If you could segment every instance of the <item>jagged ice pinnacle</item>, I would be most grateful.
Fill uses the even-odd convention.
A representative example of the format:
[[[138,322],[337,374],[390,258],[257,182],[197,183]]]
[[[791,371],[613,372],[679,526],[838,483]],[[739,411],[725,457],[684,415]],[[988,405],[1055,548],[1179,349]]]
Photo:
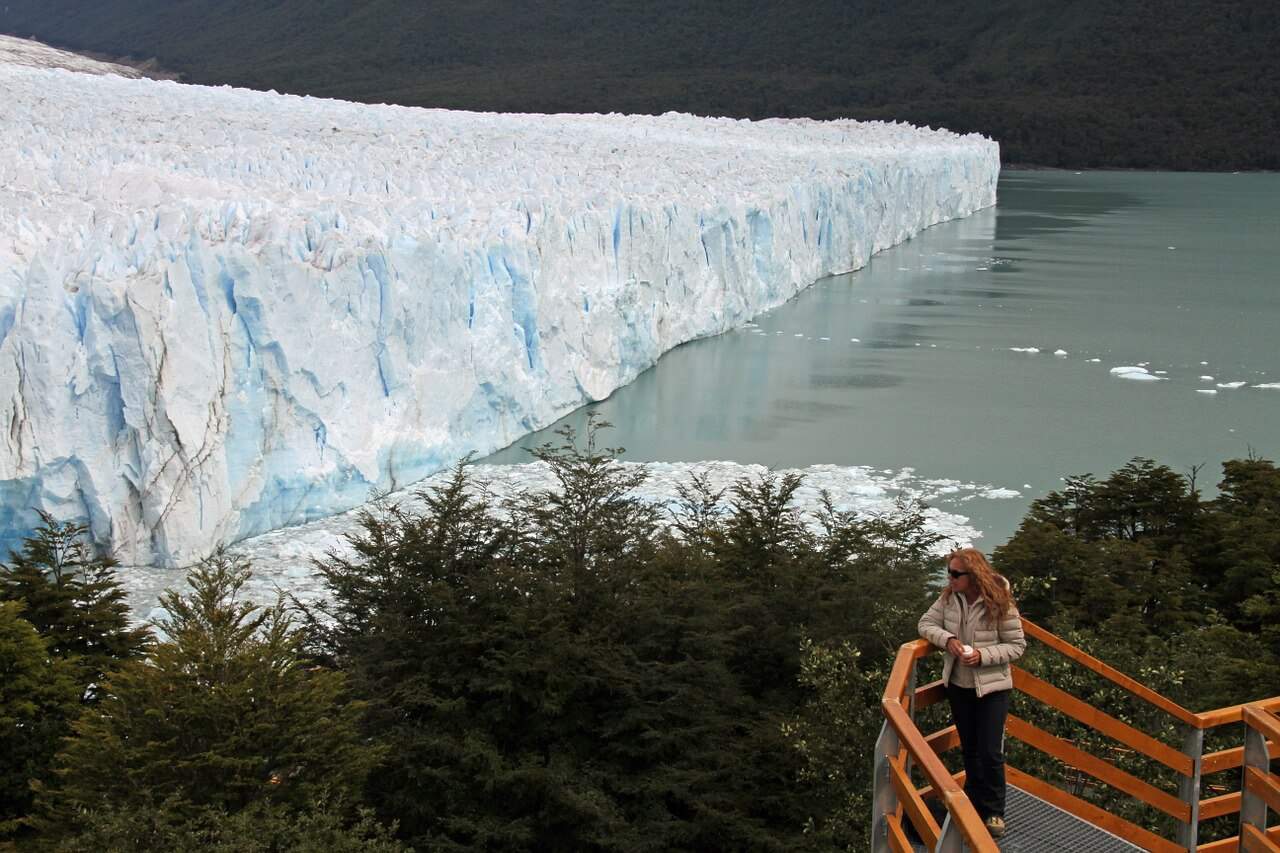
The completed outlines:
[[[824,276],[859,268],[874,254],[934,224],[994,204],[999,152],[991,140],[889,123],[706,119],[687,116],[481,114],[350,103],[0,64],[0,138],[0,547],[13,544],[37,523],[36,510],[87,523],[95,540],[127,563],[183,564],[224,543],[349,509],[378,489],[402,487],[471,453],[491,451],[630,381],[679,343],[733,329]]]

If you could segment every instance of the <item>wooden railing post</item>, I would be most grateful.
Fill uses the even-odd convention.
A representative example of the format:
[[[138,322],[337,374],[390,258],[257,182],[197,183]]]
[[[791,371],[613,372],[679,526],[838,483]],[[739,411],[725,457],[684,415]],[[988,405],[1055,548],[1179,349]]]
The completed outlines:
[[[1204,730],[1197,727],[1188,727],[1183,742],[1182,752],[1192,759],[1192,768],[1190,776],[1179,776],[1179,797],[1190,809],[1188,820],[1180,826],[1177,842],[1187,850],[1193,853],[1199,845],[1198,837],[1199,810],[1201,795],[1201,771],[1203,752]]]
[[[897,798],[890,777],[891,770],[888,759],[898,754],[900,747],[899,737],[887,719],[876,741],[874,755],[871,848],[872,853],[885,853],[889,848],[887,820],[897,807]]]
[[[1249,724],[1246,718],[1240,813],[1241,837],[1243,838],[1245,824],[1250,824],[1265,833],[1267,829],[1267,805],[1263,798],[1249,789],[1247,778],[1250,768],[1255,768],[1263,774],[1269,774],[1270,760],[1266,739],[1262,731]]]
[[[915,723],[917,674],[919,670],[919,663],[917,660],[912,666],[907,683],[906,702],[906,708],[909,716],[913,724]],[[911,773],[912,761],[909,751],[904,760],[904,767],[908,775]]]

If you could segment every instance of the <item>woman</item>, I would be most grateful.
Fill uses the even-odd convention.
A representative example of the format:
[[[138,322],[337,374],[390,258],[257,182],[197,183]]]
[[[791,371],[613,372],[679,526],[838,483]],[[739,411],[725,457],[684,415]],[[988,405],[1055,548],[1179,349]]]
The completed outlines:
[[[942,677],[961,744],[966,775],[964,789],[993,838],[1003,836],[1006,793],[1003,746],[1005,726],[1013,683],[1010,664],[1025,652],[1026,642],[1008,581],[996,573],[981,552],[973,548],[961,548],[947,555],[949,584],[919,622],[919,635],[946,652]]]

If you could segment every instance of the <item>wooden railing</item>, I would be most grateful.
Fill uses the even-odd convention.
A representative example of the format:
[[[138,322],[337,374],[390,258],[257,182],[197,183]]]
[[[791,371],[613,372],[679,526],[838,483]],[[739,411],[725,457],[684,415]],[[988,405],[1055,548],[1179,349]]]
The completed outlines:
[[[1173,771],[1179,783],[1176,795],[1010,713],[1006,735],[1176,820],[1176,841],[1106,810],[1047,781],[1006,765],[1008,783],[1149,851],[1197,851],[1215,853],[1232,850],[1280,852],[1280,827],[1267,824],[1268,809],[1280,815],[1280,777],[1270,772],[1270,760],[1280,756],[1280,697],[1203,713],[1188,710],[1024,618],[1026,635],[1175,720],[1184,738],[1177,749],[1014,665],[1014,689],[1134,752]],[[918,640],[901,645],[881,701],[885,722],[876,745],[872,853],[911,851],[905,820],[929,850],[950,852],[963,850],[994,853],[998,850],[962,789],[963,773],[951,775],[939,756],[960,745],[954,725],[925,736],[916,725],[916,713],[946,698],[942,681],[916,686],[918,663],[933,650],[925,640]],[[1237,723],[1245,724],[1244,745],[1204,755],[1205,731]],[[1200,821],[1240,813],[1240,833],[1234,837],[1199,845]],[[1203,777],[1242,768],[1241,791],[1201,799]],[[927,804],[940,800],[946,815],[941,826]],[[927,783],[918,789],[912,780],[912,768],[918,768]]]

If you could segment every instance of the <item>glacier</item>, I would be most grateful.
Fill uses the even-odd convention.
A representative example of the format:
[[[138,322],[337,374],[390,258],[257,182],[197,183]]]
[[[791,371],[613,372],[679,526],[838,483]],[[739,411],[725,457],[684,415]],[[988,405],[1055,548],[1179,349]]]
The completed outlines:
[[[7,60],[0,51],[0,136],[0,554],[37,525],[39,511],[86,524],[95,543],[127,564],[186,565],[219,545],[348,510],[378,491],[403,488],[473,452],[484,455],[627,383],[675,345],[742,325],[822,277],[860,268],[871,255],[932,225],[995,204],[999,147],[987,138],[894,123],[796,120],[751,121],[688,116],[485,114],[346,102],[72,71]]]

